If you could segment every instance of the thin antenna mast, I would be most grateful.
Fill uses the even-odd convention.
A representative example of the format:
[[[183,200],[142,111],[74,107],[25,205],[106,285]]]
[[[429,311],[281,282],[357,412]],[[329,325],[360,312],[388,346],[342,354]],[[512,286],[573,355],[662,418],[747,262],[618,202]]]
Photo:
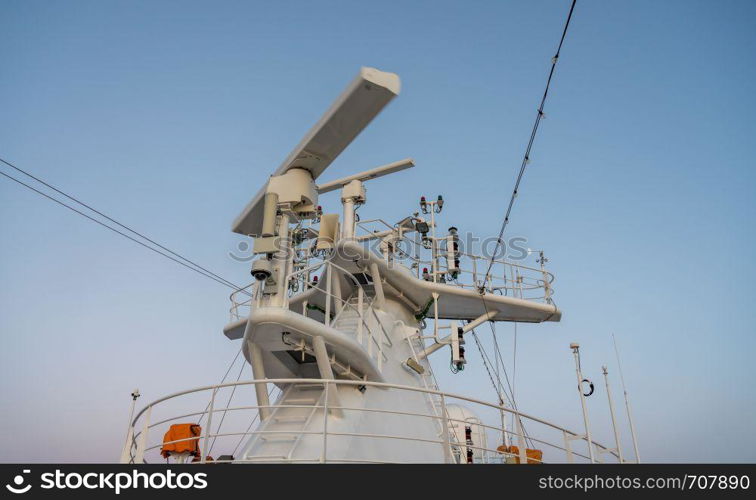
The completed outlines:
[[[620,375],[623,391],[626,409],[630,425],[630,429],[633,443],[634,451],[636,458],[636,463],[640,463],[640,459],[633,418],[626,388],[617,345],[614,333],[612,333],[612,337]]]
[[[584,421],[585,431],[585,435],[580,437],[585,437],[587,444],[591,464],[595,463],[594,451],[594,447],[591,435],[589,419],[586,404],[586,395],[583,391],[582,385],[585,380],[582,373],[580,360],[579,345],[578,343],[571,343],[570,348],[572,349],[575,360],[577,380],[578,383],[577,387],[580,397]],[[591,383],[591,394],[593,391],[593,387]]]
[[[620,465],[625,462],[622,454],[622,450],[620,441],[619,432],[617,425],[613,401],[611,395],[610,384],[609,386],[607,366],[602,366],[602,370],[604,377],[607,396],[610,412],[615,440],[616,449]]]

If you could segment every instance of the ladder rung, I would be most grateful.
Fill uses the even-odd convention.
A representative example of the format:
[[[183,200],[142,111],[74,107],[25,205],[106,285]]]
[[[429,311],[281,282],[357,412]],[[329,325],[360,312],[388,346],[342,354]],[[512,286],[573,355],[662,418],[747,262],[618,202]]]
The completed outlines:
[[[282,406],[307,404],[312,405],[316,404],[317,400],[310,398],[290,398],[292,399],[287,399],[283,402]]]
[[[246,462],[251,461],[261,461],[282,460],[286,460],[287,458],[286,456],[280,455],[273,455],[269,456],[256,456],[248,458],[242,459]]]
[[[313,383],[310,383],[306,384],[296,384],[294,389],[305,390],[323,389],[323,384]]]
[[[274,416],[273,419],[278,422],[295,423],[300,422],[304,422],[308,419],[306,416]]]
[[[263,441],[272,443],[277,442],[288,442],[296,440],[296,434],[279,434],[277,435],[261,436],[261,440]]]

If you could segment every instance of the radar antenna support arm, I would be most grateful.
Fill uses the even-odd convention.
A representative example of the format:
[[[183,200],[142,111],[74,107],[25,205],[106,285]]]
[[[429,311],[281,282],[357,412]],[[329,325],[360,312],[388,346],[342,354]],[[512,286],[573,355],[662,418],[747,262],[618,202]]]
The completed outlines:
[[[427,358],[431,354],[442,348],[451,342],[451,335],[455,335],[457,333],[452,331],[452,334],[441,339],[438,342],[431,345],[416,356],[419,360]],[[496,315],[498,311],[488,311],[462,327],[462,332],[467,333],[485,322],[493,319]]]

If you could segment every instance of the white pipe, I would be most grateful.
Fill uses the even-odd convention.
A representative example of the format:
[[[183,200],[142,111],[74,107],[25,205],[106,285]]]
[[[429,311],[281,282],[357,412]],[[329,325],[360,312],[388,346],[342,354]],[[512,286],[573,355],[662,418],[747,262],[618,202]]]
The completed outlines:
[[[445,346],[449,344],[451,335],[457,334],[457,332],[453,332],[448,336],[444,337],[428,347],[425,350],[418,354],[418,359],[423,359]],[[468,332],[485,322],[490,320],[497,315],[497,311],[489,311],[462,327],[463,334]]]
[[[329,261],[326,266],[326,281],[325,298],[325,302],[324,323],[326,327],[330,326],[331,318],[331,305],[333,301],[331,292],[332,286],[332,267]]]
[[[371,262],[369,266],[371,274],[376,295],[376,300],[374,304],[374,308],[380,309],[384,306],[385,302],[385,297],[381,278],[377,264],[375,262]]]
[[[252,342],[248,342],[248,348],[250,355],[250,362],[252,366],[253,376],[255,380],[262,380],[266,379],[261,348],[256,344]],[[259,409],[260,421],[265,420],[269,416],[270,410],[270,404],[267,387],[267,383],[255,384],[255,390],[257,402]]]
[[[313,347],[319,372],[322,378],[328,380],[334,380],[334,376],[325,342],[322,336],[315,336],[312,340]],[[341,410],[336,408],[341,406],[336,388],[328,391],[327,396],[328,405],[331,406],[331,412],[337,416],[341,416]]]
[[[603,366],[602,369],[605,381],[606,390],[610,412],[614,434],[615,440],[619,463],[624,463],[621,448],[619,433],[616,420],[614,407],[609,384],[608,379],[608,374],[606,366]]]

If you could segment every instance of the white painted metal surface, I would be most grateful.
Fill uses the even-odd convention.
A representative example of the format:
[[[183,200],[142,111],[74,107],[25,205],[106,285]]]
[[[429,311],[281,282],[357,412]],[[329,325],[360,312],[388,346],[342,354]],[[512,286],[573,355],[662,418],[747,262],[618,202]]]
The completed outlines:
[[[409,158],[370,169],[370,170],[318,185],[316,190],[321,194],[331,192],[344,186],[354,180],[358,180],[363,182],[404,170],[415,166],[414,161]]]
[[[399,91],[399,77],[365,67],[283,163],[232,225],[236,233],[259,235],[264,221],[266,238],[256,238],[255,282],[231,294],[231,320],[222,331],[230,341],[240,341],[245,360],[251,364],[254,380],[210,386],[177,393],[150,403],[132,419],[121,461],[131,462],[156,461],[162,435],[171,423],[203,422],[200,463],[222,454],[234,462],[341,462],[502,463],[515,458],[502,444],[517,443],[519,463],[527,464],[526,446],[544,448],[544,461],[594,460],[594,446],[601,454],[617,457],[617,452],[592,442],[585,410],[586,434],[579,434],[504,406],[439,391],[431,362],[433,353],[450,346],[459,326],[464,334],[487,321],[558,322],[562,314],[553,301],[553,275],[546,270],[542,253],[539,267],[501,259],[490,260],[459,248],[457,229],[441,236],[436,235],[437,216],[444,204],[443,198],[421,202],[421,210],[430,220],[412,212],[394,225],[379,219],[360,221],[354,210],[367,202],[364,182],[414,166],[408,159],[317,186],[314,181]],[[342,188],[343,217],[323,213],[316,207],[318,194]],[[454,344],[455,365],[464,366],[462,339]],[[423,335],[428,321],[433,321],[433,336]],[[506,429],[506,415],[513,417],[514,429]],[[491,274],[482,276],[488,266],[491,261]]]
[[[279,176],[294,168],[303,168],[310,172],[313,179],[317,179],[334,160],[400,91],[400,81],[397,75],[380,71],[373,68],[362,68],[360,72],[272,175]],[[259,235],[261,227],[265,187],[263,187],[231,225],[234,232],[249,235]]]
[[[246,446],[233,460],[238,463],[256,462],[401,463],[458,463],[456,455],[445,453],[447,449],[469,447],[482,458],[477,463],[502,463],[510,453],[497,450],[496,440],[493,445],[488,437],[505,433],[518,440],[518,434],[496,424],[499,411],[527,424],[529,439],[544,450],[544,461],[591,460],[586,451],[576,451],[564,445],[564,435],[586,445],[584,436],[542,419],[496,404],[465,396],[417,387],[371,382],[296,378],[244,381],[201,387],[172,394],[151,402],[139,412],[132,423],[134,434],[127,453],[127,463],[152,463],[164,461],[159,456],[163,432],[173,423],[209,415],[237,414],[241,417],[221,428],[216,423],[209,432],[203,430],[202,441],[218,439],[213,449],[202,452],[216,456],[233,450],[239,439],[249,439]],[[218,405],[228,390],[267,383],[285,387],[276,403],[270,404],[272,425],[262,425],[252,431],[246,423],[255,421],[260,405],[237,403],[230,399],[228,405]],[[456,438],[451,425],[471,423],[487,436],[478,438],[481,444],[469,444]],[[426,401],[438,401],[438,412],[431,410],[429,402],[422,411],[403,411],[400,401],[419,398]],[[334,409],[323,396],[326,388],[339,390],[343,405]],[[379,394],[385,405],[364,405],[370,393]],[[333,417],[333,409],[356,415],[354,419]],[[616,453],[599,443],[593,444],[616,458]],[[150,419],[153,412],[160,412],[160,420]],[[484,414],[491,414],[491,424],[487,423]],[[453,409],[456,405],[466,408],[461,412]],[[440,428],[442,432],[427,432]]]

